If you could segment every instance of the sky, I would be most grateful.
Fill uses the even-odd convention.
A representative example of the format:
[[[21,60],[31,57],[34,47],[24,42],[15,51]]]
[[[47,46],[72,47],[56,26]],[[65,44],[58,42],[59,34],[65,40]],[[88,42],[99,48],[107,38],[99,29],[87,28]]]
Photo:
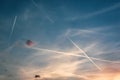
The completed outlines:
[[[120,35],[120,0],[18,0],[0,0],[0,80],[120,80]],[[27,45],[25,41],[30,40],[34,43],[32,46]],[[37,79],[34,78],[35,75],[40,75],[41,77]]]

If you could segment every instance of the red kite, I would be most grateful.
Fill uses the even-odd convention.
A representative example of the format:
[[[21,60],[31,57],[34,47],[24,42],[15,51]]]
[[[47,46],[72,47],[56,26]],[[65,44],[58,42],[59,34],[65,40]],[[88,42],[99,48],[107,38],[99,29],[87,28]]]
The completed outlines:
[[[27,39],[26,44],[29,46],[33,46],[34,43],[32,42],[34,41],[28,40]]]

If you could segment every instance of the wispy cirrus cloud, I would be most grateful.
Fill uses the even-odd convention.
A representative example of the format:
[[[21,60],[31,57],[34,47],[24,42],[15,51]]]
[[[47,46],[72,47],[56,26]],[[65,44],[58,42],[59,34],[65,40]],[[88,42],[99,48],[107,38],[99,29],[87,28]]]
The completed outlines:
[[[33,47],[34,48],[30,48],[31,50],[35,50],[35,52],[28,56],[26,58],[24,61],[23,66],[19,66],[17,71],[18,71],[19,76],[24,80],[30,80],[34,79],[34,75],[37,74],[41,75],[41,79],[56,80],[62,79],[65,80],[71,79],[74,80],[74,79],[79,80],[79,79],[86,80],[92,80],[90,79],[97,80],[100,76],[100,79],[109,79],[114,80],[116,79],[109,78],[108,75],[111,75],[113,74],[118,77],[120,75],[113,72],[112,74],[108,71],[105,69],[110,67],[108,66],[113,65],[113,68],[110,68],[113,71],[115,66],[118,70],[119,66],[119,61],[115,61],[110,60],[113,59],[107,55],[110,55],[111,55],[113,51],[116,52],[116,50],[108,50],[111,49],[110,46],[111,45],[113,46],[115,44],[109,44],[106,45],[97,39],[94,40],[92,44],[89,40],[89,39],[84,42],[88,42],[85,45],[87,46],[81,46],[82,49],[87,53],[89,57],[94,57],[94,58],[90,58],[95,61],[96,64],[100,66],[103,70],[101,71],[97,70],[89,61],[86,57],[82,57],[78,56],[77,57],[72,55],[67,55],[70,54],[79,55],[83,55],[81,51],[80,53],[78,49],[77,51],[76,48],[74,45],[70,47],[65,49],[60,49],[59,45],[57,44],[52,44],[52,45],[57,47],[53,47],[53,53],[51,50],[52,47],[48,47],[47,49],[49,50],[45,51],[47,50],[42,50],[39,48],[37,49]],[[78,40],[79,40],[77,35],[73,36],[69,36],[76,42],[77,42],[78,46],[83,45],[85,44],[77,41]],[[72,44],[68,41],[67,37],[65,41],[64,39],[61,44],[63,43],[64,45],[66,42],[66,41],[70,43],[68,44]],[[78,32],[72,32],[72,29],[70,30],[72,33],[76,34]],[[59,51],[59,54],[56,54],[58,50],[61,50],[61,53]],[[90,38],[91,35],[84,33]],[[56,42],[56,43],[62,41],[60,40]],[[105,57],[107,57],[106,61],[105,62]],[[106,54],[106,56],[101,56],[105,54]],[[95,58],[98,59],[98,60],[93,59]],[[86,30],[89,32],[89,29]],[[114,56],[116,59],[117,53],[116,56]],[[79,35],[83,35],[85,34],[81,34]],[[61,40],[63,38],[61,36]],[[109,51],[109,53],[107,52],[105,51]],[[63,51],[64,53],[63,55],[62,53]],[[66,46],[63,47],[67,47],[67,44]],[[41,47],[42,49],[42,46],[38,46]],[[94,30],[91,31],[94,32]],[[63,33],[66,34],[66,33],[67,32]],[[60,37],[58,37],[59,39],[60,39]],[[102,40],[104,41],[103,38]],[[68,51],[70,52],[65,52]],[[80,31],[79,29],[78,31]],[[84,31],[86,31],[85,29]],[[69,33],[68,35],[70,35]],[[96,32],[97,34],[97,31]],[[77,37],[77,40],[76,39]],[[73,47],[74,46],[74,49]],[[96,74],[97,73],[99,74]],[[105,75],[102,75],[103,74]],[[73,30],[74,31],[74,29]]]

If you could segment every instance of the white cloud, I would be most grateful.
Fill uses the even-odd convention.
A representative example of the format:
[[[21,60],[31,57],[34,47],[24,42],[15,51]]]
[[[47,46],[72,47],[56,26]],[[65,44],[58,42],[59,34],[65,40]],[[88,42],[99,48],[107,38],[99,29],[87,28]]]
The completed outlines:
[[[34,75],[38,74],[41,75],[41,78],[48,78],[48,80],[54,79],[58,79],[65,78],[65,80],[67,80],[71,77],[75,77],[73,78],[71,79],[74,80],[76,78],[85,80],[89,80],[88,74],[94,74],[90,71],[97,72],[97,70],[85,57],[75,56],[74,55],[81,55],[82,53],[77,50],[76,47],[72,46],[65,45],[67,41],[70,45],[71,44],[66,37],[66,36],[70,36],[78,45],[84,45],[86,46],[81,46],[82,49],[87,52],[88,56],[93,57],[92,59],[99,65],[103,68],[104,66],[104,64],[111,64],[110,60],[106,61],[98,58],[105,58],[103,57],[99,56],[107,53],[107,51],[111,52],[117,50],[110,46],[115,46],[119,44],[117,42],[115,45],[111,44],[107,45],[109,44],[100,43],[102,42],[97,39],[96,39],[92,41],[93,42],[89,41],[89,38],[91,38],[91,36],[90,34],[97,36],[96,34],[101,34],[99,33],[103,30],[99,31],[98,29],[68,29],[67,31],[57,37],[58,38],[54,45],[52,42],[49,47],[48,45],[47,47],[48,49],[52,49],[55,51],[53,52],[49,50],[45,51],[41,51],[37,49],[32,48],[28,48],[31,50],[35,49],[33,53],[28,55],[24,60],[24,62],[22,62],[22,65],[19,65],[13,62],[9,62],[8,66],[8,69],[11,69],[10,72],[15,73],[13,75],[17,74],[17,76],[12,76],[18,78],[19,78],[23,80],[32,80],[34,79]],[[78,37],[79,35],[84,37],[84,36],[89,37],[88,39],[88,40],[85,40],[86,44],[77,41],[81,37]],[[63,48],[59,48],[61,47],[60,44],[65,44],[64,45]],[[55,54],[56,51],[60,51],[59,54]],[[63,51],[67,55],[62,55]],[[12,60],[14,60],[18,59],[13,56],[13,57],[10,58],[16,58]],[[23,44],[23,48],[28,49],[24,46]],[[60,40],[64,38],[67,40]],[[1,77],[7,80],[9,80],[3,77]],[[83,72],[86,74],[88,75],[84,75]],[[19,46],[18,44],[14,46]],[[44,47],[40,46],[38,46],[42,48]],[[108,50],[112,48],[114,49],[110,50]],[[69,54],[73,54],[72,55],[68,55]],[[9,57],[8,61],[10,59]],[[21,61],[23,61],[22,58]],[[17,69],[13,69],[14,68],[15,68]],[[71,35],[72,33],[72,37]],[[59,44],[57,44],[58,42]],[[61,51],[62,53],[60,53]],[[110,55],[109,53],[108,55]],[[13,72],[11,71],[13,70]]]

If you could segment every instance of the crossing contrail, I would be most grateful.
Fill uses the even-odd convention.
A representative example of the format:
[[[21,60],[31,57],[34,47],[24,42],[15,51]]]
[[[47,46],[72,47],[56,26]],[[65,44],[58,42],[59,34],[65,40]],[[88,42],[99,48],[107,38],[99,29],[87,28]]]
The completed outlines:
[[[10,34],[8,40],[8,46],[10,43],[10,41],[14,30],[17,18],[17,16],[15,16],[13,23],[12,28],[10,32]]]
[[[102,70],[90,57],[84,52],[86,51],[84,51],[74,42],[69,38],[68,38],[74,46],[80,50],[84,55],[87,59],[88,57],[88,60],[92,63],[94,63],[92,64],[98,68],[98,69],[102,71]]]
[[[83,55],[73,54],[75,53],[65,52],[59,51],[47,49],[34,47],[31,47],[31,49],[38,50],[38,51],[42,51],[51,52],[59,54],[71,56],[80,57],[86,58],[87,57]],[[89,58],[99,61],[112,63],[120,63],[120,62],[116,61],[113,61],[101,59],[92,57]]]

